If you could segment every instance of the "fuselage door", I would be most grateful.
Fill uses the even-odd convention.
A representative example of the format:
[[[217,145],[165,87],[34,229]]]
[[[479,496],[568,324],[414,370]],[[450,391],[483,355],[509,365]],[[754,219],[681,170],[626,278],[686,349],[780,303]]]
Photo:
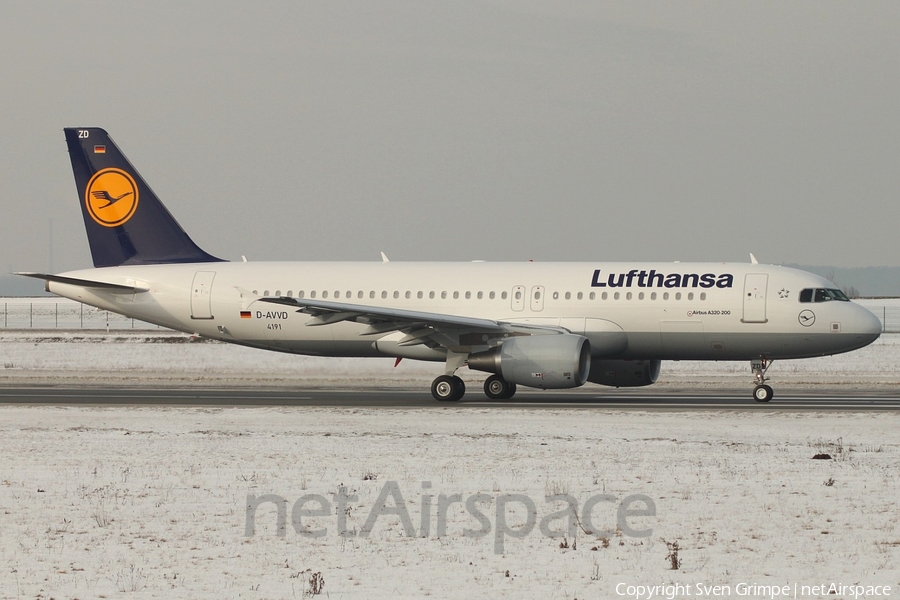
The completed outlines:
[[[767,274],[746,274],[745,279],[743,302],[743,315],[742,322],[747,323],[763,323],[767,322],[766,309]]]
[[[542,311],[544,304],[544,286],[533,286],[531,293],[531,311],[538,312]]]
[[[512,288],[511,299],[511,308],[515,311],[523,311],[525,304],[525,292],[526,290],[524,286],[519,285]]]
[[[211,289],[215,273],[210,271],[197,271],[194,276],[191,291],[191,319],[212,319],[211,306]]]

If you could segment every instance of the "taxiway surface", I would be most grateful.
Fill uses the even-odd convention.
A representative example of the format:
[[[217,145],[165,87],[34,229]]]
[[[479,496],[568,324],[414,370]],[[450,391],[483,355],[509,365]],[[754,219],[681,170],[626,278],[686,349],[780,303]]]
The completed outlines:
[[[776,391],[775,399],[768,403],[757,403],[750,396],[750,390],[733,390],[633,392],[614,392],[578,391],[556,392],[524,391],[507,401],[490,401],[478,390],[471,390],[461,402],[445,403],[434,401],[427,392],[419,389],[344,390],[326,389],[286,390],[282,388],[225,389],[213,388],[158,388],[113,386],[99,387],[37,386],[0,387],[0,404],[85,405],[274,406],[365,407],[442,409],[449,406],[479,408],[562,408],[640,410],[729,410],[798,411],[811,410],[844,411],[900,411],[900,389],[830,389],[809,391],[795,390]]]

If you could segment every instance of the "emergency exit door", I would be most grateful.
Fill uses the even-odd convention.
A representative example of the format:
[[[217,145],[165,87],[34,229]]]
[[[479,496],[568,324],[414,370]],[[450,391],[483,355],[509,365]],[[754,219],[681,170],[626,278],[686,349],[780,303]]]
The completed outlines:
[[[215,272],[205,271],[197,271],[193,279],[191,295],[191,319],[212,319],[211,306],[211,287],[215,276]]]

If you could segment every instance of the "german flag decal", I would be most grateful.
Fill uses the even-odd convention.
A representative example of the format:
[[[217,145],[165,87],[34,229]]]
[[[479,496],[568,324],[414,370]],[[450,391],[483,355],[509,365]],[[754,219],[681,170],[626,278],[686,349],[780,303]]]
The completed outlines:
[[[97,154],[102,154],[106,152],[106,148],[105,145],[95,145],[94,148],[94,153]]]
[[[247,319],[251,318],[251,311],[240,311],[240,317],[243,319]]]

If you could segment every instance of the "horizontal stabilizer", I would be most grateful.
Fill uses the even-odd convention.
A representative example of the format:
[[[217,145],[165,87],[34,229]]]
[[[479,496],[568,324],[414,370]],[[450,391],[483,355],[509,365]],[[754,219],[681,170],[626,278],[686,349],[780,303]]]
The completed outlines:
[[[137,293],[149,291],[147,288],[142,288],[118,284],[74,278],[48,274],[25,272],[18,272],[17,275],[41,279],[47,282],[54,282],[79,286],[86,288],[102,289],[102,290],[115,293]]]

